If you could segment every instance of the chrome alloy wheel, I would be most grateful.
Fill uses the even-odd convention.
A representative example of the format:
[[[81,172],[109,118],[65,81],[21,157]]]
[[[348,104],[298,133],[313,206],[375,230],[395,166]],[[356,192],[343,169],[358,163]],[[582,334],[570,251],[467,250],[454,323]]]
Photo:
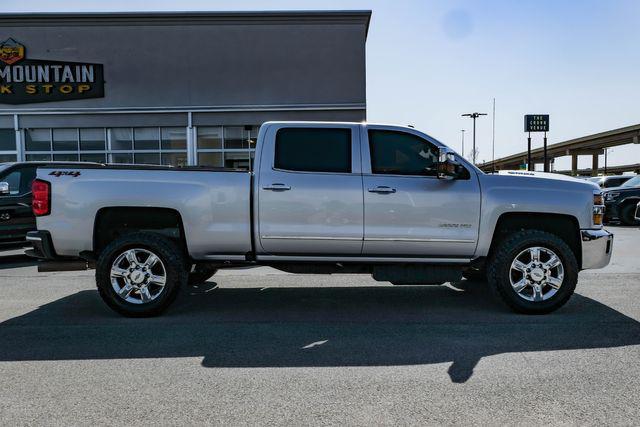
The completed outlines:
[[[555,295],[562,285],[564,277],[564,267],[561,260],[556,253],[547,248],[541,247],[531,247],[524,250],[517,255],[513,261],[510,268],[510,283],[516,293],[522,298],[529,301],[538,302],[547,300]]]
[[[167,273],[164,265],[158,256],[148,250],[147,249],[128,249],[117,257],[114,261],[111,268],[110,275],[111,283],[114,290],[118,296],[129,303],[138,304],[143,304],[154,300],[162,293],[167,279]]]

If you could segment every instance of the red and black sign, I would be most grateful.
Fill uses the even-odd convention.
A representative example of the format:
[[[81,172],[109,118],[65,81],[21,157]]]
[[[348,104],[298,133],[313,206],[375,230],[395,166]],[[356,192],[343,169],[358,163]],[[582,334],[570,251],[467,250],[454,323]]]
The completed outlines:
[[[31,59],[26,59],[26,48],[21,44],[10,38],[0,44],[0,104],[20,104],[59,101],[104,97],[104,77],[102,64]]]

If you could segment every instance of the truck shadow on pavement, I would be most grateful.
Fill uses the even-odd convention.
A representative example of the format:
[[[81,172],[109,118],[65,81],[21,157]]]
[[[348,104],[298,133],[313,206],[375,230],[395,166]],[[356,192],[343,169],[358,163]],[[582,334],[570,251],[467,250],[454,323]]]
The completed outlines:
[[[464,383],[470,378],[477,363],[485,356],[508,353],[618,347],[640,344],[640,323],[592,299],[576,294],[566,306],[557,312],[546,316],[527,316],[513,314],[492,298],[480,285],[471,284],[468,291],[458,291],[445,287],[385,287],[247,288],[217,288],[211,281],[199,288],[189,288],[163,317],[148,319],[129,319],[118,316],[107,309],[94,290],[82,291],[45,305],[29,313],[0,323],[0,361],[72,360],[142,358],[203,357],[202,367],[325,367],[414,365],[452,362],[447,372],[453,382]]]

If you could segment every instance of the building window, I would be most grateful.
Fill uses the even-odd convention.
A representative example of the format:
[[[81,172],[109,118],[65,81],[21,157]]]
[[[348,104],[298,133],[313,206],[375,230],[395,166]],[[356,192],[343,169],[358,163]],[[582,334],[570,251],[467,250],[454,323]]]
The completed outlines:
[[[180,166],[188,166],[187,127],[144,127],[24,129],[23,133],[24,147],[24,158],[28,161],[79,161],[107,163],[149,164]],[[210,166],[249,169],[253,158],[259,126],[221,126],[201,127],[196,129],[195,152],[197,156],[197,164]],[[15,131],[11,129],[0,129],[0,161],[16,161]]]
[[[61,129],[53,129],[52,135],[53,137],[53,151],[78,151],[78,129],[69,129],[63,128]]]
[[[55,154],[54,152],[53,156],[53,160],[56,161],[78,161],[78,153],[71,153]]]
[[[104,153],[81,153],[80,156],[80,161],[85,162],[90,162],[105,163],[106,161],[106,154]]]
[[[25,129],[25,147],[26,151],[51,151],[51,129]]]
[[[7,162],[13,162],[17,160],[15,130],[11,129],[0,129],[0,163]]]
[[[133,154],[131,153],[114,153],[110,154],[111,158],[110,162],[112,163],[121,164],[132,164],[133,162]]]
[[[161,150],[186,150],[187,148],[186,128],[182,127],[165,127],[161,129]]]
[[[197,161],[198,165],[232,168],[250,169],[254,154],[259,126],[217,126],[215,127],[201,127],[197,128],[197,149],[198,157]]]
[[[134,128],[134,150],[159,150],[159,128]]]
[[[51,155],[52,154],[49,153],[45,154],[26,154],[25,158],[27,162],[28,161],[51,161]]]
[[[222,149],[222,127],[200,127],[196,130],[198,135],[197,139],[198,149]]]
[[[223,163],[222,158],[222,153],[218,152],[201,152],[198,156],[198,164],[204,166],[221,167]]]
[[[110,150],[114,151],[117,150],[125,150],[129,151],[132,150],[132,128],[110,128],[109,130]]]
[[[105,151],[106,134],[104,128],[81,128],[80,131],[80,151],[87,151],[92,150]]]
[[[15,152],[16,150],[15,131],[12,129],[0,129],[0,151],[10,151]]]

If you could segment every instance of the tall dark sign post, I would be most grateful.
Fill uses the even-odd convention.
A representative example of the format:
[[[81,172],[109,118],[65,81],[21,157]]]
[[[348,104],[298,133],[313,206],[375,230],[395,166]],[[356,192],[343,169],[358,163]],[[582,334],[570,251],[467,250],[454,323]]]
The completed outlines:
[[[549,165],[547,153],[547,133],[549,130],[549,115],[533,114],[533,115],[524,115],[524,129],[528,134],[528,154],[527,158],[528,170],[534,170],[531,155],[531,132],[544,132],[544,149],[543,159],[545,172],[549,172]]]

